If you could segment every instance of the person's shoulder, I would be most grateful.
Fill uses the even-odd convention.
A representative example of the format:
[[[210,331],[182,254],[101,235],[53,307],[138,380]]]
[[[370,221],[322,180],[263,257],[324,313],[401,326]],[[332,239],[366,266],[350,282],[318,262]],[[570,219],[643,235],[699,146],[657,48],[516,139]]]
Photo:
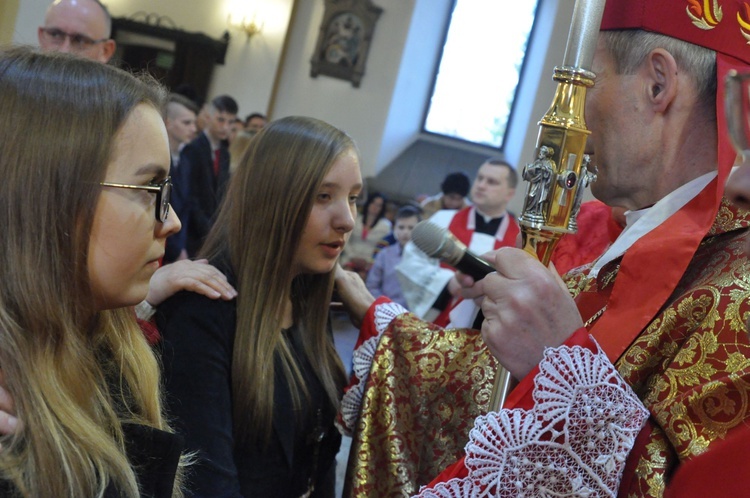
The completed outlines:
[[[612,209],[611,207],[598,200],[594,199],[589,201],[583,202],[580,207],[577,220],[586,219],[597,219],[605,221],[611,217]]]
[[[402,249],[398,243],[398,242],[396,243],[383,248],[378,254],[377,256],[384,255],[383,258],[396,254],[400,254],[402,250]]]
[[[378,224],[379,224],[389,229],[391,228],[393,224],[390,219],[383,217],[382,216],[378,222]]]
[[[403,258],[404,250],[406,246],[402,247],[397,243],[388,247],[384,251],[384,265],[388,267],[398,265]]]
[[[403,246],[399,243],[397,242],[388,247],[388,248],[390,252],[399,254],[403,252],[403,248],[404,249],[406,244],[403,245]]]
[[[154,318],[161,337],[162,347],[175,347],[174,343],[189,341],[192,345],[184,344],[180,347],[194,350],[203,348],[207,350],[218,345],[230,352],[233,343],[236,325],[236,299],[225,301],[221,299],[212,299],[191,291],[181,291],[164,301],[158,308]]]
[[[225,322],[227,318],[234,318],[236,311],[236,298],[228,301],[221,299],[213,299],[193,291],[183,290],[171,296],[158,306],[155,317],[161,331],[162,325],[177,319],[182,323],[188,322],[197,323],[220,323]]]
[[[210,144],[204,132],[200,132],[193,140],[184,145],[180,152],[180,155],[186,154],[189,155],[194,153],[199,150],[204,149],[208,146],[210,149]]]
[[[442,195],[442,193],[440,193],[424,198],[420,203],[420,207],[426,207],[439,206]]]
[[[234,300],[228,301],[220,299],[213,299],[197,292],[187,290],[183,290],[171,296],[158,306],[158,309],[174,309],[195,308],[209,311],[222,309],[235,306]]]
[[[428,220],[429,222],[442,227],[447,227],[453,219],[457,213],[461,212],[461,210],[449,210],[446,209],[435,212]]]

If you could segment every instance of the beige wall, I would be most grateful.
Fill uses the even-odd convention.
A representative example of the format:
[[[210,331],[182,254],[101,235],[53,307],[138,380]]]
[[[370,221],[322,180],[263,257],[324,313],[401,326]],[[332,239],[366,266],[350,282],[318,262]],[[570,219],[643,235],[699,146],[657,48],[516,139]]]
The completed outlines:
[[[113,15],[130,17],[140,11],[170,17],[181,29],[203,32],[218,39],[227,28],[227,17],[236,7],[250,4],[257,7],[256,17],[264,22],[263,32],[248,41],[243,33],[230,31],[231,39],[225,65],[216,67],[210,94],[230,93],[239,101],[241,115],[256,111],[266,112],[273,101],[273,118],[296,114],[313,116],[330,122],[351,134],[361,148],[363,176],[375,176],[419,136],[424,98],[422,73],[430,72],[450,0],[373,0],[383,11],[375,30],[364,76],[360,88],[354,88],[349,82],[325,76],[310,77],[310,64],[324,10],[323,0],[150,0],[105,0]],[[512,142],[508,148],[509,160],[520,167],[533,158],[538,122],[549,106],[555,86],[551,79],[552,68],[561,62],[574,0],[543,0],[545,22],[541,24],[551,42],[533,48],[539,61],[534,79],[522,87],[522,103],[516,114],[511,133]],[[40,24],[50,0],[18,0],[12,39],[14,43],[36,44],[36,28]],[[477,54],[484,63],[491,63],[491,54]],[[489,52],[499,48],[490,46]]]
[[[19,0],[0,0],[0,45],[9,44],[13,41],[13,30],[19,6]]]
[[[315,78],[310,77],[310,64],[324,11],[322,1],[301,0],[298,5],[297,22],[291,35],[288,52],[283,68],[273,117],[293,115],[308,115],[324,120],[346,131],[354,138],[361,149],[363,176],[372,176],[385,165],[377,163],[396,80],[398,76],[414,7],[415,0],[378,0],[374,2],[384,10],[376,26],[363,79],[359,88],[354,88],[350,82],[322,75]]]

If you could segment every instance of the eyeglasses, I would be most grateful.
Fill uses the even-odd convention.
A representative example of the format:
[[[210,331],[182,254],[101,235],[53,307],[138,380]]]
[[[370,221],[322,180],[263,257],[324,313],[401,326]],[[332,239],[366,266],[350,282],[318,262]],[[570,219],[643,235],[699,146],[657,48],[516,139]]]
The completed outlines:
[[[96,44],[106,41],[109,38],[104,38],[95,40],[85,35],[77,33],[68,33],[57,28],[51,28],[41,27],[40,30],[47,42],[55,46],[62,46],[65,42],[66,38],[70,40],[70,45],[73,50],[85,50]]]
[[[726,122],[730,133],[730,137],[736,150],[750,160],[750,73],[743,73],[741,74],[734,70],[730,70],[726,78],[725,85],[726,90],[725,103]]]
[[[158,222],[165,223],[169,215],[169,206],[172,186],[171,177],[167,177],[166,179],[159,183],[152,184],[147,186],[130,185],[105,182],[101,182],[100,185],[107,187],[121,188],[143,190],[156,193],[155,217]]]

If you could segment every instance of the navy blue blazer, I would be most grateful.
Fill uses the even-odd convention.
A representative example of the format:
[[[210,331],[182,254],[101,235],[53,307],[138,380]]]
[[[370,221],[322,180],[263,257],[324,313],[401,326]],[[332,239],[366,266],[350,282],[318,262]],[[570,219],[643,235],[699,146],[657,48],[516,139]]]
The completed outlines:
[[[182,149],[176,174],[173,178],[175,203],[175,210],[183,223],[185,246],[190,257],[194,257],[200,248],[213,223],[215,215],[223,198],[229,178],[229,152],[223,143],[219,149],[219,171],[217,176],[213,172],[214,158],[210,142],[205,133],[201,133]]]

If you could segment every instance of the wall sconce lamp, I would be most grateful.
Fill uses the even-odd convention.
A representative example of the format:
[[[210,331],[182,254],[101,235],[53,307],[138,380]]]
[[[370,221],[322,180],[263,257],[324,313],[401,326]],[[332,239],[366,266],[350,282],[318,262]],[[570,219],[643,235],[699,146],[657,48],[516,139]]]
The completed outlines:
[[[228,23],[229,27],[245,33],[248,41],[257,34],[261,33],[264,26],[263,22],[257,23],[255,14],[248,22],[248,18],[243,16],[239,22],[236,17],[230,14],[228,18]]]

